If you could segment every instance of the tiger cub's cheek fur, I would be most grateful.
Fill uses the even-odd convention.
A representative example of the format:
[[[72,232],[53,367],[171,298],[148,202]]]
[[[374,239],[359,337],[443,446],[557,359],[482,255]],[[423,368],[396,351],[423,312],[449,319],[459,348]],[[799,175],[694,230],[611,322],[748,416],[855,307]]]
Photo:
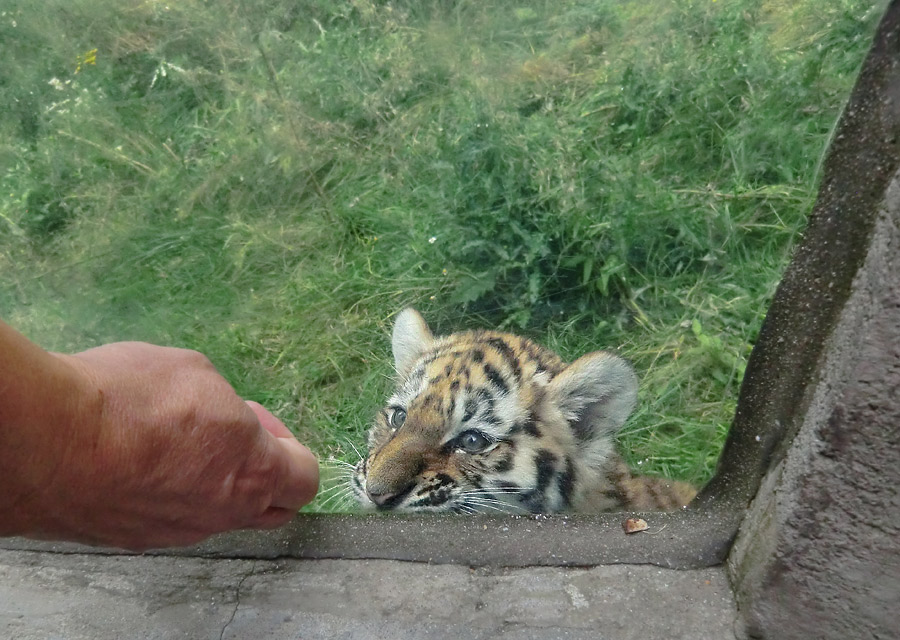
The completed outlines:
[[[667,508],[682,504],[693,489],[683,484],[674,493],[666,488],[678,484],[630,474],[615,451],[614,438],[635,405],[637,380],[629,364],[607,352],[593,352],[567,366],[556,354],[524,338],[506,333],[479,330],[435,338],[420,315],[410,308],[397,315],[392,341],[398,385],[369,432],[369,456],[357,465],[351,483],[359,502],[365,507],[386,510],[506,513],[620,509],[636,505]]]

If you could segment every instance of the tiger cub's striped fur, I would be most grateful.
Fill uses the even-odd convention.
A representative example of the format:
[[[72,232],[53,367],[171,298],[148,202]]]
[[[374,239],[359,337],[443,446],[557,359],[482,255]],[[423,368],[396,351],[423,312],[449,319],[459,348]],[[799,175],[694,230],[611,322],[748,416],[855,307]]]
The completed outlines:
[[[494,331],[473,331],[435,338],[418,312],[408,308],[397,315],[392,344],[399,385],[369,432],[369,455],[357,465],[352,478],[353,490],[362,506],[384,510],[504,513],[673,509],[685,505],[696,491],[685,483],[633,475],[615,451],[614,438],[634,407],[638,382],[632,369],[623,359],[606,352],[592,352],[567,365],[556,354],[524,338]]]

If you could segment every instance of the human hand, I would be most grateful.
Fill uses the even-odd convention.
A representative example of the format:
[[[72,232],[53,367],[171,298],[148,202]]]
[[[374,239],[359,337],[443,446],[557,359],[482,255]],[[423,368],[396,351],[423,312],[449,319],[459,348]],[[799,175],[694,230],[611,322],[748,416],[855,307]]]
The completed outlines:
[[[37,535],[138,550],[196,543],[217,532],[240,528],[275,528],[288,522],[300,507],[313,499],[318,487],[318,464],[312,453],[298,442],[280,421],[258,404],[241,400],[204,355],[195,352],[140,343],[114,343],[69,356],[57,355],[78,373],[89,391],[74,410],[75,420],[68,428],[60,451],[46,451],[44,464],[51,468],[27,502],[33,520],[39,523]]]

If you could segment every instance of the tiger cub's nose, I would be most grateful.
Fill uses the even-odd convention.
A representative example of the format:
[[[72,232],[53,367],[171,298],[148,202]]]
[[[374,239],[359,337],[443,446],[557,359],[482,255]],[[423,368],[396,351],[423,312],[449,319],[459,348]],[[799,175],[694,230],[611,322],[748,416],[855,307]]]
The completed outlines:
[[[368,496],[376,505],[380,507],[385,505],[393,498],[397,496],[398,492],[388,492],[382,493],[374,492],[369,488],[367,486],[366,492]]]
[[[369,482],[366,486],[366,494],[378,508],[389,509],[396,505],[413,487],[414,482],[400,488],[379,486],[375,483]]]

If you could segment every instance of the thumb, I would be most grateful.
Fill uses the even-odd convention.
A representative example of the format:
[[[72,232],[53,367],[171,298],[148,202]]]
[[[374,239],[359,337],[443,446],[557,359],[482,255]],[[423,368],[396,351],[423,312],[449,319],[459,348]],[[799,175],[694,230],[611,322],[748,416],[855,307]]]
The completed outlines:
[[[278,471],[271,506],[295,511],[312,501],[318,491],[319,479],[319,471],[318,462],[314,454],[292,436],[278,437],[266,434],[274,442],[270,452],[279,460],[275,467]]]
[[[319,478],[318,461],[310,450],[298,442],[284,424],[258,403],[251,401],[246,401],[247,406],[252,410],[260,424],[266,432],[265,436],[270,443],[269,454],[276,458],[275,468],[277,475],[271,506],[294,511],[313,500],[318,490]]]

